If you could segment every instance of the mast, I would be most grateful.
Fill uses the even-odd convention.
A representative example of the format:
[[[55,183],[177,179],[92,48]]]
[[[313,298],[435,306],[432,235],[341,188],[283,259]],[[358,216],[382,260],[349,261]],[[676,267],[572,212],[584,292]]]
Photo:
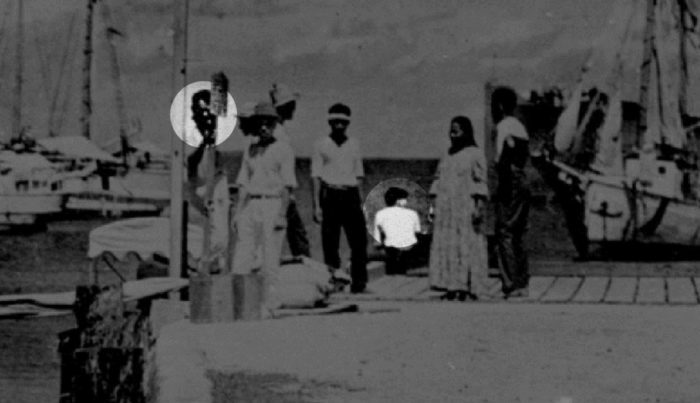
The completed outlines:
[[[171,134],[171,186],[170,209],[170,256],[169,277],[181,277],[186,261],[187,251],[186,230],[187,226],[183,217],[185,212],[183,200],[184,156],[184,143],[175,134]],[[172,80],[173,96],[177,95],[179,91],[187,85],[187,49],[189,0],[173,0],[174,20]],[[182,128],[186,127],[184,120],[187,119],[186,105],[184,101],[182,115],[183,123]]]
[[[120,141],[123,163],[127,166],[128,158],[128,139],[126,127],[127,120],[121,83],[121,74],[115,41],[115,36],[122,34],[114,28],[109,7],[106,0],[102,0],[101,5],[101,16],[103,23],[109,49],[110,67],[110,76],[113,89],[115,96],[115,101],[119,123],[119,131]]]
[[[640,112],[637,127],[637,146],[641,146],[641,138],[647,127],[647,117],[648,97],[651,74],[653,50],[655,19],[655,11],[657,0],[647,0],[646,23],[644,37],[644,42],[643,59],[641,67],[640,88],[639,100]]]
[[[92,52],[92,40],[93,20],[94,4],[95,0],[87,0],[87,9],[85,25],[85,37],[83,67],[82,71],[83,75],[82,107],[81,122],[83,136],[89,139],[91,137],[90,130],[90,122],[92,109],[91,102],[91,76]]]
[[[688,7],[686,0],[679,0],[679,39],[680,71],[679,106],[681,117],[687,116],[687,96],[688,76],[687,41],[687,29],[686,22]]]
[[[24,30],[23,26],[24,22],[24,17],[23,0],[17,0],[17,4],[18,8],[17,13],[18,22],[17,27],[16,50],[15,55],[16,61],[14,98],[12,128],[13,136],[19,136],[22,130],[22,88],[23,66],[23,38]]]

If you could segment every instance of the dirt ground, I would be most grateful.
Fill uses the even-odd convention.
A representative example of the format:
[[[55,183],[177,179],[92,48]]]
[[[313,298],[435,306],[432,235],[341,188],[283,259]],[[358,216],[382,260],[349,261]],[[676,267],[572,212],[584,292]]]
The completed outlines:
[[[438,303],[405,303],[386,306],[398,310],[382,313],[290,318],[259,322],[196,326],[181,322],[164,328],[160,342],[162,402],[228,402],[232,401],[307,402],[494,402],[581,403],[698,402],[700,398],[697,380],[700,364],[695,354],[700,336],[700,311],[691,307],[650,307],[603,305],[557,305]]]

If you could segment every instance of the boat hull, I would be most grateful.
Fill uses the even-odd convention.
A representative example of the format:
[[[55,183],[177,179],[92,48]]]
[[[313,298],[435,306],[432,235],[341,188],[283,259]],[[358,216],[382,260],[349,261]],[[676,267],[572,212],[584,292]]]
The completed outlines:
[[[58,213],[63,209],[64,197],[59,194],[0,194],[0,225],[33,225],[41,216]]]
[[[695,204],[643,192],[637,192],[625,186],[593,181],[587,185],[584,207],[585,224],[589,242],[631,241],[661,244],[692,246],[700,246],[700,205]]]

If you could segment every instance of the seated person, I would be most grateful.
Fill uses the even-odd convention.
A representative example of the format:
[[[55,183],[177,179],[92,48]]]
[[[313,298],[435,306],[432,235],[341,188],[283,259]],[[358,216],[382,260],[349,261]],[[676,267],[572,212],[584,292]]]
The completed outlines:
[[[408,195],[406,190],[392,186],[386,192],[384,196],[386,207],[376,213],[374,223],[374,237],[384,249],[386,254],[385,269],[387,275],[405,274],[410,263],[410,251],[417,243],[416,234],[421,231],[419,216],[415,211],[406,207]]]

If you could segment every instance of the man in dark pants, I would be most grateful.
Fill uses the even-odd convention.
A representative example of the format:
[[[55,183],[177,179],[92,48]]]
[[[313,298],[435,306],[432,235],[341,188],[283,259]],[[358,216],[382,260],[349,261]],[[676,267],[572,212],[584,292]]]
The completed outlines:
[[[314,147],[311,170],[314,189],[314,221],[321,224],[322,240],[325,263],[334,270],[334,277],[342,278],[337,272],[341,271],[341,261],[339,253],[340,229],[344,229],[351,251],[351,293],[361,293],[365,291],[367,280],[366,262],[367,258],[367,233],[360,192],[360,182],[364,174],[363,165],[357,140],[347,136],[346,130],[350,122],[351,109],[343,104],[334,104],[329,110],[330,135],[317,141]]]
[[[526,129],[514,115],[517,102],[517,94],[511,89],[504,86],[495,90],[492,95],[492,112],[494,121],[498,122],[496,128],[496,149],[495,164],[498,181],[495,194],[496,236],[501,271],[503,292],[507,298],[527,297],[529,277],[528,259],[523,243],[523,236],[526,231],[530,202],[530,192],[524,168],[529,155],[529,139]]]
[[[279,141],[283,141],[291,145],[290,139],[286,129],[286,123],[292,120],[296,109],[296,102],[298,95],[294,93],[284,84],[273,84],[270,94],[271,100],[279,116],[279,122],[274,133],[274,137]],[[309,243],[305,227],[298,210],[294,196],[292,195],[289,202],[286,215],[287,219],[287,239],[291,254],[295,257],[305,256],[310,258],[310,250]]]

